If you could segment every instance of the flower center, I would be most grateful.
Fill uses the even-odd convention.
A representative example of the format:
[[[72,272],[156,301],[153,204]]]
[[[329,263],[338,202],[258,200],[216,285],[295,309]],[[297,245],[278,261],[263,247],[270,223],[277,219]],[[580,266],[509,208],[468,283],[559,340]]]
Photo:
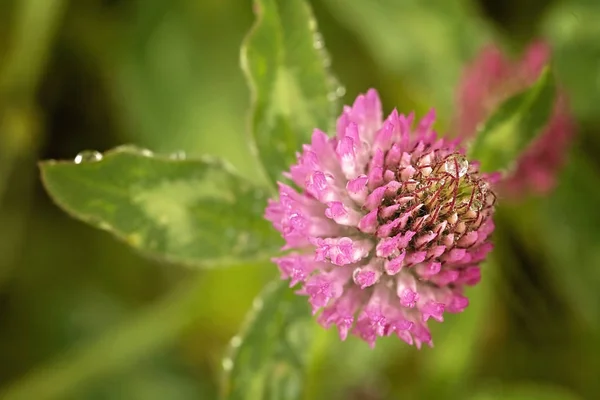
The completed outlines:
[[[476,168],[470,165],[463,155],[457,153],[441,154],[436,150],[419,158],[413,163],[399,167],[395,174],[400,180],[398,187],[385,197],[379,210],[379,225],[391,224],[395,219],[404,219],[387,235],[391,236],[404,231],[412,231],[417,233],[408,247],[418,250],[429,246],[446,234],[451,233],[455,236],[453,240],[458,240],[467,233],[478,229],[489,213],[495,201],[495,195],[489,190],[488,185],[479,175]]]

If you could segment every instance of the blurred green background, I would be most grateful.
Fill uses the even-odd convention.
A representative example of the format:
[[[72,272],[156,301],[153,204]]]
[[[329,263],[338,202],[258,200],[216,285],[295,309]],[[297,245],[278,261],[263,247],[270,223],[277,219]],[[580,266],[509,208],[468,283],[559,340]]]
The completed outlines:
[[[217,399],[223,358],[229,339],[237,332],[257,292],[278,273],[272,264],[197,271],[149,261],[109,236],[72,219],[52,204],[40,184],[36,160],[51,158],[72,159],[81,149],[105,150],[124,143],[134,143],[155,151],[218,155],[229,159],[249,180],[257,180],[256,163],[247,150],[244,133],[250,95],[239,67],[239,45],[254,20],[250,0],[0,0],[0,399]],[[341,344],[335,332],[315,328],[318,340],[311,352],[305,392],[306,399],[594,399],[600,397],[600,82],[600,5],[597,0],[517,1],[421,0],[312,0],[312,5],[331,58],[331,68],[346,88],[345,103],[371,86],[379,89],[386,111],[415,109],[420,115],[434,105],[439,111],[441,132],[450,123],[454,88],[463,65],[486,40],[496,40],[516,55],[533,37],[543,35],[553,44],[556,73],[569,95],[579,128],[557,190],[551,196],[528,199],[519,204],[504,204],[499,208],[495,251],[465,313],[434,326],[435,348],[418,351],[391,337],[380,341],[374,351],[354,337]]]

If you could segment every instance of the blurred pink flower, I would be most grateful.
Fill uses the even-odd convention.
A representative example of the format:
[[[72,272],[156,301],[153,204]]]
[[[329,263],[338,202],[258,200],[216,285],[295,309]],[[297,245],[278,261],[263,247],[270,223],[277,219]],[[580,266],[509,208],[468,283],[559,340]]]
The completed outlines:
[[[455,313],[462,312],[469,303],[463,292],[465,285],[475,285],[480,279],[479,265],[493,247],[488,239],[494,228],[492,220],[496,195],[489,189],[490,176],[478,173],[478,164],[466,160],[457,140],[438,139],[432,128],[435,116],[433,110],[413,128],[414,115],[403,116],[395,110],[383,122],[381,104],[377,92],[371,88],[367,94],[358,96],[353,106],[345,108],[337,123],[337,137],[330,138],[320,130],[314,130],[311,144],[305,146],[287,175],[300,191],[283,183],[279,183],[279,199],[269,201],[265,216],[283,236],[288,253],[275,259],[284,279],[290,279],[290,285],[303,284],[298,293],[307,296],[315,314],[321,310],[318,320],[325,328],[336,324],[343,341],[349,333],[359,336],[373,346],[378,336],[396,335],[403,340],[420,348],[423,343],[433,345],[427,321],[431,318],[442,322],[444,312]]]
[[[550,59],[551,52],[548,44],[540,40],[532,43],[525,51],[520,61],[511,60],[496,45],[489,45],[483,49],[474,61],[466,67],[458,90],[456,123],[455,132],[464,139],[474,137],[479,124],[484,122],[503,101],[523,90],[534,83]],[[575,130],[574,123],[569,113],[565,95],[559,91],[551,117],[544,130],[516,162],[515,166],[498,185],[502,196],[517,197],[529,192],[541,194],[551,191],[555,185],[556,175],[564,162],[568,146]]]

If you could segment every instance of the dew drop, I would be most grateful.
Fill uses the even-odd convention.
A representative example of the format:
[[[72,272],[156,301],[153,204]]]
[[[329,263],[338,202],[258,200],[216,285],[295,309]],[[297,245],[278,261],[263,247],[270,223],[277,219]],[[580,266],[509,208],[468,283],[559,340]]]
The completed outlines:
[[[321,34],[317,32],[317,33],[314,34],[313,39],[313,45],[315,49],[321,49],[324,47],[324,43],[323,38]]]
[[[233,361],[230,359],[232,358],[224,358],[222,361],[222,368],[226,371],[231,371],[233,367]]]
[[[100,221],[97,225],[98,228],[102,230],[110,231],[114,229],[112,227],[109,223],[102,221]]]
[[[444,168],[446,172],[455,178],[460,178],[466,174],[469,166],[469,164],[465,157],[461,155],[456,155],[447,158],[444,164]]]
[[[246,247],[250,239],[250,237],[249,233],[245,232],[243,232],[238,235],[235,245],[237,247]]]
[[[242,342],[242,340],[240,336],[234,336],[230,341],[230,345],[232,348],[236,348],[240,346]]]
[[[78,153],[74,159],[74,164],[79,164],[87,162],[96,162],[101,161],[103,157],[101,153],[97,151],[93,150],[85,150],[79,153]]]
[[[254,310],[257,311],[261,310],[263,306],[263,302],[262,299],[258,298],[256,298],[253,302],[253,304],[252,305]]]
[[[473,211],[480,211],[482,207],[482,202],[477,199],[473,199],[472,203],[471,201],[470,210]]]
[[[346,93],[346,88],[343,86],[339,86],[335,91],[336,96],[339,98],[343,97]]]
[[[125,152],[129,152],[136,153],[140,151],[140,150],[137,146],[130,144],[122,144],[124,145],[120,145],[115,148],[114,151]]]
[[[178,151],[171,153],[169,156],[170,159],[177,160],[182,160],[186,159],[186,153],[183,151]]]
[[[489,189],[489,185],[487,182],[481,181],[478,185],[481,195],[486,195]]]

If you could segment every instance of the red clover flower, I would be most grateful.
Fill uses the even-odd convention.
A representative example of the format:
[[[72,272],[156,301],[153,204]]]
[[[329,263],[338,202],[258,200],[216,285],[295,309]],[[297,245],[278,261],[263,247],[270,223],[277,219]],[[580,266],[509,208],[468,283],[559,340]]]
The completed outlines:
[[[464,293],[465,286],[478,284],[481,275],[479,265],[493,247],[488,238],[494,229],[492,218],[496,196],[490,188],[491,175],[479,173],[477,163],[466,159],[458,140],[439,139],[432,127],[435,117],[433,109],[413,129],[414,115],[403,115],[394,110],[383,122],[381,104],[377,92],[372,89],[358,97],[352,107],[346,106],[337,122],[337,136],[331,138],[316,128],[310,144],[304,146],[297,162],[286,175],[296,187],[279,182],[279,199],[269,201],[265,216],[284,237],[287,254],[273,260],[279,267],[283,279],[290,279],[290,286],[302,283],[298,293],[307,296],[319,323],[327,328],[335,324],[343,341],[349,333],[360,337],[374,347],[377,337],[395,334],[403,340],[420,348],[423,343],[433,345],[427,322],[431,318],[442,322],[445,313],[461,313],[469,303]]]

